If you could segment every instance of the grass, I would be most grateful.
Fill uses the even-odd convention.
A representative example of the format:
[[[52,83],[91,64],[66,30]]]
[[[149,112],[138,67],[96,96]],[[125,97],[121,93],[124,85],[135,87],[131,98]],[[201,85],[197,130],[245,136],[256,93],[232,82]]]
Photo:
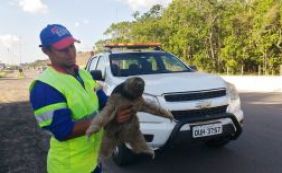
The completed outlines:
[[[0,78],[2,78],[6,76],[6,73],[4,71],[0,71]]]

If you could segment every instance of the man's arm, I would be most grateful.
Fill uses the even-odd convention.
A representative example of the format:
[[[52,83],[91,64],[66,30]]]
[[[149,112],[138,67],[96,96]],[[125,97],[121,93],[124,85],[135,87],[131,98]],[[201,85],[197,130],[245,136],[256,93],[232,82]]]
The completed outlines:
[[[75,121],[72,120],[71,115],[71,111],[67,108],[62,108],[50,111],[50,116],[49,116],[51,123],[47,125],[42,127],[42,128],[47,130],[51,132],[57,140],[62,141],[73,138],[85,135],[85,133],[91,122],[90,119]],[[62,94],[58,91],[52,87],[42,82],[38,81],[35,85],[33,89],[30,94],[30,101],[33,109],[36,110],[49,105],[61,103],[66,103],[66,100]],[[130,108],[125,107],[117,111],[117,119],[116,117],[117,122],[122,123],[126,122],[132,114]],[[105,93],[102,90],[97,93],[99,100],[99,105],[103,105],[104,105],[107,100]],[[100,110],[102,107],[100,106]]]
[[[66,139],[69,139],[85,135],[86,130],[87,130],[91,123],[92,119],[86,119],[88,120],[83,120],[75,122],[74,126],[71,133]],[[99,106],[99,110],[102,110],[106,104],[107,100],[108,100],[108,96],[106,95],[102,89],[100,89],[96,91],[96,93],[98,98]],[[90,115],[89,117],[94,117]]]
[[[69,139],[85,135],[86,130],[87,130],[90,125],[92,120],[81,120],[83,121],[76,122],[72,131],[71,135],[66,138]],[[124,123],[130,119],[130,118],[134,113],[133,109],[132,111],[132,106],[130,105],[131,106],[127,106],[121,107],[121,108],[117,110],[116,121],[119,123]]]
[[[73,126],[71,134],[64,139],[65,140],[74,138],[79,137],[85,135],[85,133],[87,129],[90,125],[91,124],[91,120],[80,120],[82,121],[75,122],[74,127]]]
[[[71,111],[67,108],[60,108],[62,109],[53,110],[49,112],[49,116],[51,123],[47,125],[42,127],[44,129],[50,131],[55,138],[60,141],[65,141],[65,140],[84,135],[87,128],[89,127],[91,120],[89,120],[73,121],[71,117]],[[64,96],[58,91],[49,85],[39,81],[37,81],[35,85],[30,94],[30,101],[32,106],[34,110],[37,110],[46,106],[55,104],[64,103],[66,104],[66,100]],[[102,99],[101,104],[103,104],[102,101],[106,101],[106,97]]]
[[[62,105],[61,107],[56,106],[56,109],[53,109],[46,112],[46,111],[38,115],[34,115],[40,127],[51,132],[54,136],[57,139],[61,141],[71,134],[73,128],[75,123],[72,121],[71,116],[71,111],[67,108],[66,104],[66,100],[64,96],[58,91],[52,87],[45,83],[38,81],[37,81],[34,86],[30,94],[30,100],[32,107],[35,112],[41,109],[41,110],[51,105]]]

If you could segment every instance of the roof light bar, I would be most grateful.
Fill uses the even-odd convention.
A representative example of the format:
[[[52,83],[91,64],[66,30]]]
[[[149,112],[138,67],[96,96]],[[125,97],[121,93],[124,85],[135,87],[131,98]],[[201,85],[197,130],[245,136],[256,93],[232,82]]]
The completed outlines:
[[[112,49],[115,48],[122,48],[135,49],[150,48],[158,48],[162,45],[160,43],[154,42],[151,42],[147,43],[121,43],[111,44],[107,44],[103,47]]]

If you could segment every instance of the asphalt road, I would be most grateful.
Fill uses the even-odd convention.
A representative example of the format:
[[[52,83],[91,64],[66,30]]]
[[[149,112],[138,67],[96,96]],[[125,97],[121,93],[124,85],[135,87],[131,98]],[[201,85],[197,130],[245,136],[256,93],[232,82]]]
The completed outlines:
[[[179,173],[246,173],[282,173],[282,94],[276,93],[261,94],[255,93],[244,94],[241,94],[242,103],[245,116],[245,121],[244,130],[239,139],[230,143],[224,147],[219,149],[213,149],[201,144],[185,144],[177,146],[161,153],[153,160],[146,158],[138,158],[134,164],[121,168],[115,165],[111,160],[106,163],[106,173],[173,173],[171,172]]]
[[[202,144],[185,144],[176,146],[158,154],[155,160],[142,157],[138,158],[134,164],[121,168],[115,165],[111,160],[105,165],[106,169],[105,173],[203,173],[282,173],[282,93],[271,93],[265,94],[254,93],[250,94],[241,94],[243,108],[245,113],[245,125],[243,133],[238,140],[232,142],[223,148],[219,149],[211,149]],[[11,74],[10,78],[0,79],[0,87],[2,92],[0,92],[0,173],[46,173],[46,161],[49,137],[40,129],[37,126],[28,101],[28,87],[32,77],[26,73],[28,78],[22,79],[18,79],[16,74]],[[33,72],[32,75],[38,74]]]

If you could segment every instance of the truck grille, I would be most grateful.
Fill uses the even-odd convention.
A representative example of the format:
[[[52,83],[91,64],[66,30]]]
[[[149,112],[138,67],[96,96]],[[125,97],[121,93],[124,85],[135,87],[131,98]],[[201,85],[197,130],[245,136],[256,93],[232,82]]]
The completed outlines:
[[[226,89],[220,89],[216,90],[209,90],[193,92],[181,93],[177,93],[165,94],[164,97],[167,102],[173,102],[186,101],[195,100],[206,99],[218,97],[225,96],[226,94]]]
[[[221,115],[225,113],[226,113],[227,105],[223,105],[225,106],[211,107],[213,108],[199,109],[194,110],[176,111],[171,111],[174,116],[175,119],[181,121],[186,121],[203,120],[208,119],[212,117],[215,117],[216,119],[216,116]]]

